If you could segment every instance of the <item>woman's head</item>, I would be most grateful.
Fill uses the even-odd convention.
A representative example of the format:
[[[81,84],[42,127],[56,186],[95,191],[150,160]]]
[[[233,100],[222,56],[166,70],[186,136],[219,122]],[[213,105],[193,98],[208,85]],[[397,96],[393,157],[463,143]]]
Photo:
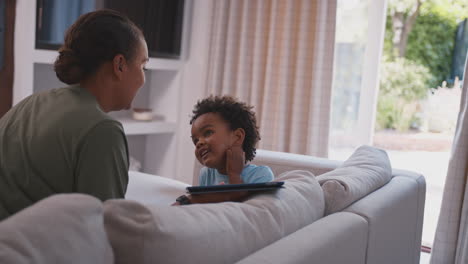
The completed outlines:
[[[251,106],[238,101],[231,97],[227,96],[218,97],[211,96],[200,101],[195,105],[190,123],[192,126],[192,140],[196,147],[195,154],[198,160],[203,164],[209,167],[211,159],[220,166],[224,165],[225,154],[225,150],[231,146],[236,141],[240,143],[245,154],[246,162],[254,159],[256,151],[255,145],[260,139],[258,128],[256,124],[256,118]]]
[[[126,17],[115,11],[104,9],[82,15],[78,19],[66,32],[64,42],[62,46],[59,50],[59,55],[55,62],[54,67],[58,78],[63,82],[69,84],[73,84],[78,83],[95,72],[102,63],[113,60],[117,54],[121,54],[128,60],[134,59],[140,41],[144,38],[140,29],[131,21]]]
[[[69,84],[82,83],[95,75],[105,65],[109,66],[106,74],[119,82],[112,83],[115,88],[112,95],[115,99],[117,105],[121,108],[128,108],[137,91],[144,83],[143,67],[148,59],[146,43],[142,31],[129,19],[116,11],[104,9],[82,15],[66,32],[64,42],[59,51],[59,55],[56,60],[54,66],[57,77],[63,82]]]

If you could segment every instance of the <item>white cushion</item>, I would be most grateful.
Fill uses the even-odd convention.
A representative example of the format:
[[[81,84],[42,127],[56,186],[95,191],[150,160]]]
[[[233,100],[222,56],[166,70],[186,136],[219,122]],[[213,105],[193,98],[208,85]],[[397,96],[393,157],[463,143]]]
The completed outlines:
[[[277,180],[285,180],[285,188],[274,192],[269,192],[255,195],[243,203],[228,202],[215,204],[199,204],[183,206],[177,206],[143,205],[133,201],[119,200],[112,200],[104,202],[105,212],[105,225],[116,256],[116,263],[232,263],[321,218],[324,212],[324,203],[323,192],[311,173],[303,171],[294,171],[285,174]]]
[[[336,168],[341,162],[322,158],[316,157],[308,155],[303,155],[291,153],[271,151],[267,150],[257,149],[257,153],[252,163],[258,165],[269,166],[273,172],[275,176],[277,176],[285,172],[295,170],[306,170],[311,172],[315,175],[319,175],[332,170]]]
[[[15,263],[19,264],[26,263],[46,264],[55,263],[114,263],[114,256],[103,225],[103,213],[102,203],[97,199],[87,195],[77,194],[60,194],[46,198],[8,218],[0,223],[0,263]]]
[[[389,182],[392,176],[391,164],[386,152],[380,149],[368,146],[361,146],[353,153],[349,159],[336,169],[316,177],[322,188],[324,193],[326,206],[325,211],[326,215],[342,210],[354,202],[358,200]]]
[[[176,198],[186,192],[186,188],[188,184],[168,178],[134,171],[129,171],[129,181],[125,198],[129,200],[133,200],[145,204],[154,204],[169,205],[175,202]]]

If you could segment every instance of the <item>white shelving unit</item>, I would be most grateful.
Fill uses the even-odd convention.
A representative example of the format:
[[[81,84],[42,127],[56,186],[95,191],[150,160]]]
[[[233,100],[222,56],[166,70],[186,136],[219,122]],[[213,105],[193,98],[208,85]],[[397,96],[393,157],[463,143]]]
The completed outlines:
[[[58,53],[57,51],[47,50],[42,50],[34,49],[32,58],[33,62],[34,63],[53,64],[55,60],[58,55]]]
[[[176,123],[171,122],[157,121],[139,121],[129,118],[118,118],[117,120],[121,122],[127,135],[144,135],[155,134],[174,133],[177,127]]]
[[[151,58],[146,66],[149,70],[146,74],[146,83],[139,91],[133,103],[133,107],[144,108],[150,108],[161,118],[151,121],[138,121],[131,118],[131,110],[116,112],[110,114],[121,122],[127,135],[127,139],[131,156],[137,159],[142,163],[144,172],[168,177],[175,178],[177,150],[177,128],[179,123],[182,73],[186,62],[186,55],[192,8],[193,4],[192,0],[185,0],[181,58],[177,60],[171,59]],[[13,99],[14,104],[34,93],[66,86],[57,79],[53,67],[53,63],[58,55],[58,51],[35,49],[36,1],[18,1],[17,8],[15,39],[15,69]]]
[[[182,61],[178,60],[166,59],[154,58],[150,58],[146,66],[147,69],[152,70],[161,70],[176,71],[180,70],[183,65],[184,65]],[[34,49],[32,59],[34,63],[53,64],[55,60],[58,55],[57,51],[50,50],[46,50]]]

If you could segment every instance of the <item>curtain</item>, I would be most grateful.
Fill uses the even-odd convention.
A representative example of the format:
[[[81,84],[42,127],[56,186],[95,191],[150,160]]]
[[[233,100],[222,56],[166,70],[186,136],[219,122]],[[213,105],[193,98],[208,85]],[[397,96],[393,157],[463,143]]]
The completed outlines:
[[[328,145],[331,97],[336,11],[336,0],[258,0],[254,1],[244,0],[216,0],[213,5],[210,37],[206,94],[223,95],[231,95],[254,106],[262,140],[257,148],[326,157],[328,153]]]
[[[442,204],[437,226],[435,238],[432,251],[430,264],[443,264],[468,263],[468,162],[468,77],[468,55],[465,64],[463,88],[460,107],[455,134],[452,147],[452,151],[445,184]]]
[[[16,0],[0,0],[0,72],[0,118],[11,108],[12,104],[13,77],[14,69],[13,61],[14,61],[13,55],[14,45],[14,30],[16,7]]]

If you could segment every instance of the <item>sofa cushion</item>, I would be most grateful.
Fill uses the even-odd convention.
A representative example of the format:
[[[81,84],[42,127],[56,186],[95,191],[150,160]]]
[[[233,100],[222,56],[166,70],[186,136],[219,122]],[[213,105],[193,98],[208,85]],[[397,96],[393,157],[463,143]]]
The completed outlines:
[[[392,176],[392,171],[389,159],[386,152],[380,149],[368,146],[361,146],[345,161],[339,167],[332,171],[328,172],[316,177],[322,188],[324,193],[326,206],[325,211],[326,215],[342,210],[354,202],[358,200],[389,182]]]
[[[125,197],[128,200],[134,200],[144,204],[154,204],[169,205],[173,203],[177,197],[181,195],[189,185],[179,181],[164,177],[144,173],[133,171],[129,171],[129,181]]]
[[[258,194],[241,203],[230,202],[213,204],[196,204],[184,206],[143,205],[134,201],[122,200],[112,200],[104,202],[105,212],[105,224],[116,258],[116,263],[232,263],[321,218],[324,212],[324,203],[323,192],[311,173],[303,171],[294,171],[283,174],[278,180],[285,180],[285,188],[275,191]]]
[[[35,204],[0,222],[0,263],[37,263],[41,264],[58,263],[113,263],[115,259],[104,228],[102,204],[99,200],[90,196],[81,194],[58,194],[42,200]]]

